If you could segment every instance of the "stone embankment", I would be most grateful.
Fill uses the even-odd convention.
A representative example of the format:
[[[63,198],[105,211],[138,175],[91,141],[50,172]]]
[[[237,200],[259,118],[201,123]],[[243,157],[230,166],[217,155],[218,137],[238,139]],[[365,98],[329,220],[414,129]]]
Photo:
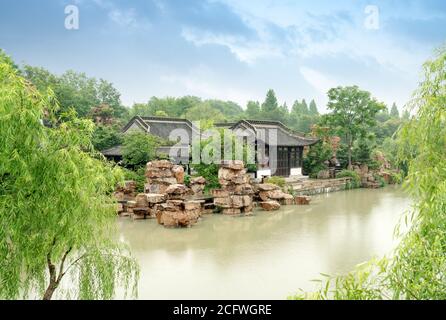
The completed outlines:
[[[287,183],[292,187],[295,194],[299,196],[308,196],[312,195],[328,193],[333,192],[344,190],[348,188],[351,178],[347,178],[325,179],[309,179],[298,181],[291,181]]]

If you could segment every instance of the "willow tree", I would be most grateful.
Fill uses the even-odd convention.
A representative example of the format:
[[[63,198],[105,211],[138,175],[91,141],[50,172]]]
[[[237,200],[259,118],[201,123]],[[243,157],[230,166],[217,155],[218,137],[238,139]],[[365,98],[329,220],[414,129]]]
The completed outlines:
[[[400,234],[400,243],[390,257],[366,263],[360,266],[353,272],[345,276],[329,279],[323,283],[322,289],[313,294],[305,294],[296,297],[327,299],[446,299],[446,128],[446,47],[438,52],[437,56],[424,64],[425,77],[408,107],[412,109],[414,115],[402,128],[398,134],[400,160],[408,163],[409,170],[405,185],[414,201],[413,209],[405,216],[408,230]]]
[[[110,194],[121,173],[99,158],[92,156],[93,150],[90,141],[94,126],[90,120],[79,120],[72,114],[64,115],[64,121],[53,121],[52,129],[43,125],[42,118],[50,119],[57,109],[57,104],[52,95],[40,93],[21,77],[10,63],[0,58],[0,299],[28,298],[40,296],[44,299],[51,299],[56,291],[61,291],[58,296],[83,299],[108,299],[113,297],[118,289],[135,296],[139,269],[124,244],[116,240],[114,204]]]

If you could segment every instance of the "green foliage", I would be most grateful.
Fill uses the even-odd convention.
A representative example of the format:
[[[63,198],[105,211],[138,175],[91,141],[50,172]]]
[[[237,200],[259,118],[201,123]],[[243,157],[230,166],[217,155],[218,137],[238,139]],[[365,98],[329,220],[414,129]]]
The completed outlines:
[[[371,156],[374,145],[373,146],[374,142],[370,139],[361,138],[356,141],[352,150],[352,160],[353,162],[357,162],[363,164],[369,164],[372,160]]]
[[[213,163],[209,164],[205,163],[193,164],[192,168],[197,172],[198,176],[203,176],[207,182],[205,189],[205,191],[220,188],[220,184],[218,180],[218,176],[219,164],[221,160],[243,160],[247,168],[256,171],[256,164],[251,164],[247,165],[249,157],[248,156],[253,154],[252,146],[244,144],[241,156],[243,159],[239,159],[236,153],[236,144],[240,142],[235,135],[226,131],[222,129],[210,128],[210,132],[215,129],[215,136],[217,136],[221,139],[218,142],[221,147],[219,151],[221,156],[219,159],[214,159],[219,163]],[[211,137],[200,142],[200,154],[204,154],[203,150],[208,148],[213,141],[214,137]],[[212,158],[216,150],[210,149],[209,154]],[[226,154],[231,154],[230,158],[225,157]],[[226,153],[224,148],[228,148]]]
[[[312,146],[311,146],[309,151],[306,155],[303,160],[303,171],[307,174],[312,178],[316,178],[319,171],[327,169],[327,165],[324,163],[331,158],[332,154],[332,150],[328,144],[324,142],[319,142]]]
[[[342,170],[342,171],[336,174],[336,178],[344,178],[348,177],[352,180],[348,183],[347,188],[348,189],[360,188],[361,186],[361,179],[358,173],[352,170]]]
[[[393,103],[390,113],[390,117],[394,118],[398,118],[400,117],[398,108],[397,107],[395,103]]]
[[[191,178],[192,177],[188,174],[185,174],[184,179],[184,183],[186,186],[190,186]]]
[[[373,176],[376,182],[378,182],[380,187],[382,187],[386,186],[386,183],[383,177],[378,174],[374,174]]]
[[[123,139],[120,131],[120,127],[116,125],[112,126],[106,126],[100,125],[95,127],[92,138],[92,143],[96,150],[101,151],[121,144]]]
[[[12,67],[13,69],[17,70],[19,69],[17,65],[15,63],[12,58],[5,53],[5,51],[0,48],[0,63],[5,63]]]
[[[390,257],[367,263],[346,276],[336,277],[322,283],[321,288],[316,294],[306,294],[297,296],[297,298],[338,299],[412,299],[417,300],[446,299],[446,258],[444,254],[446,245],[446,111],[444,107],[446,100],[446,49],[442,49],[434,60],[424,63],[425,79],[420,85],[411,103],[416,115],[404,124],[398,135],[400,148],[398,158],[408,163],[408,175],[405,182],[405,187],[414,200],[413,209],[404,218],[404,222],[408,229],[401,233],[398,227],[396,233],[400,238],[399,245]],[[335,286],[331,285],[335,280]]]
[[[245,118],[248,119],[257,120],[261,118],[261,115],[260,106],[259,102],[250,101],[247,103],[247,107],[245,113]]]
[[[123,163],[127,166],[134,169],[145,166],[147,162],[154,159],[156,156],[156,150],[161,144],[161,139],[156,136],[141,132],[133,132],[124,135],[123,140],[122,151]]]
[[[189,120],[194,121],[211,120],[214,122],[220,122],[224,120],[225,116],[218,110],[214,108],[209,104],[211,103],[200,103],[195,106],[191,107],[185,114],[184,116]]]
[[[23,68],[24,77],[33,83],[39,91],[44,92],[49,89],[53,90],[60,105],[59,113],[65,112],[72,108],[74,108],[80,117],[88,117],[92,109],[102,104],[109,105],[113,111],[113,116],[117,118],[123,117],[127,111],[122,105],[120,99],[120,94],[112,84],[102,79],[89,78],[85,73],[79,73],[72,71],[68,71],[60,76],[55,75],[43,68],[26,65]]]
[[[352,149],[354,141],[358,138],[366,136],[369,128],[376,124],[376,115],[386,107],[372,98],[369,92],[360,90],[356,85],[349,87],[339,87],[330,89],[328,93],[329,102],[328,103],[328,109],[332,112],[325,117],[326,122],[334,131],[343,136],[348,147],[348,164],[352,165]]]
[[[138,268],[125,246],[116,240],[116,217],[114,200],[110,196],[117,182],[123,178],[120,170],[112,167],[95,154],[90,141],[94,126],[91,121],[76,118],[73,112],[64,115],[65,121],[55,128],[47,128],[40,123],[45,112],[52,119],[58,110],[57,102],[52,92],[40,93],[28,84],[9,63],[0,62],[0,281],[0,298],[7,299],[25,298],[39,296],[50,299],[62,281],[71,281],[70,290],[59,293],[82,299],[111,299],[119,286],[135,294],[138,275]]]
[[[145,169],[147,169],[143,166],[141,167],[137,167],[136,169],[132,170],[124,168],[122,169],[124,174],[124,179],[127,180],[131,180],[136,182],[136,190],[139,194],[144,192],[145,180]]]
[[[268,178],[264,181],[267,183],[275,184],[276,185],[283,189],[284,188],[286,183],[284,178],[279,176],[273,176]]]

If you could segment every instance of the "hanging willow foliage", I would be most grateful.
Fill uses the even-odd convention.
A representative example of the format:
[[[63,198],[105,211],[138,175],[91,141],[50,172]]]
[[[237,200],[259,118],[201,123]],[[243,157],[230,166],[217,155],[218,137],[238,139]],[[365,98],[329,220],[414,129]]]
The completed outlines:
[[[409,163],[409,169],[405,184],[407,190],[414,200],[413,209],[404,218],[404,223],[409,229],[402,232],[395,230],[401,241],[390,257],[367,262],[357,267],[355,271],[340,277],[329,277],[321,282],[321,288],[317,292],[299,294],[291,298],[300,299],[446,299],[446,48],[439,50],[435,59],[424,63],[425,79],[420,85],[408,107],[412,109],[414,117],[398,131],[400,160]]]
[[[110,195],[115,185],[121,178],[121,172],[94,156],[90,141],[94,126],[91,121],[78,119],[74,114],[66,114],[63,121],[55,121],[52,129],[43,125],[41,119],[52,117],[58,106],[51,92],[43,94],[37,91],[19,75],[10,63],[0,57],[0,298],[7,299],[41,297],[51,300],[54,292],[59,291],[57,296],[84,299],[111,299],[118,288],[135,297],[139,269],[125,246],[116,239],[115,205]],[[63,286],[68,290],[56,290]]]

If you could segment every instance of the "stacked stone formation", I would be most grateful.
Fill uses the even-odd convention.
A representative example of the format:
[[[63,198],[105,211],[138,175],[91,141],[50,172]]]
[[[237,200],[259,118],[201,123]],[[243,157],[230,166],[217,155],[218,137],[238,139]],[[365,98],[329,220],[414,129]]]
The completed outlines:
[[[161,204],[157,206],[156,216],[159,224],[164,225],[164,227],[189,227],[196,223],[199,219],[201,215],[201,202],[192,200],[188,201],[180,200],[167,200],[166,202]]]
[[[217,189],[212,191],[214,198],[214,205],[222,209],[222,214],[233,215],[243,214],[248,215],[252,213],[253,205],[252,197],[253,191],[250,181],[250,177],[246,172],[243,161],[237,160],[231,160],[229,161],[222,161],[218,174],[219,182],[222,187],[221,189]]]
[[[202,195],[206,184],[206,179],[200,176],[192,179],[191,179],[190,183],[190,187],[194,195]]]
[[[257,185],[257,196],[260,201],[260,205],[263,209],[267,211],[271,211],[279,209],[281,205],[290,205],[295,204],[295,200],[293,196],[282,191],[279,186],[270,183],[261,184]]]
[[[184,185],[184,171],[183,166],[175,165],[166,160],[161,160],[149,162],[146,167],[146,175],[147,181],[145,188],[147,199],[150,209],[150,216],[157,218],[158,223],[167,227],[187,227],[196,223],[201,215],[201,203],[197,203],[193,201],[186,201],[186,198],[192,193],[190,189]]]
[[[167,160],[159,160],[157,161],[148,162],[146,166],[146,176],[145,193],[158,194],[164,194],[166,190],[170,185],[177,184],[184,184],[184,169],[182,166],[173,164]]]
[[[128,180],[130,181],[125,181],[124,185],[117,187],[115,193],[114,191],[114,196],[118,202],[117,207],[117,211],[120,216],[128,216],[132,214],[135,204],[134,200],[136,195],[136,182]]]
[[[136,182],[131,180],[125,181],[122,186],[118,186],[114,194],[115,198],[119,201],[132,201],[135,199],[136,193]]]

